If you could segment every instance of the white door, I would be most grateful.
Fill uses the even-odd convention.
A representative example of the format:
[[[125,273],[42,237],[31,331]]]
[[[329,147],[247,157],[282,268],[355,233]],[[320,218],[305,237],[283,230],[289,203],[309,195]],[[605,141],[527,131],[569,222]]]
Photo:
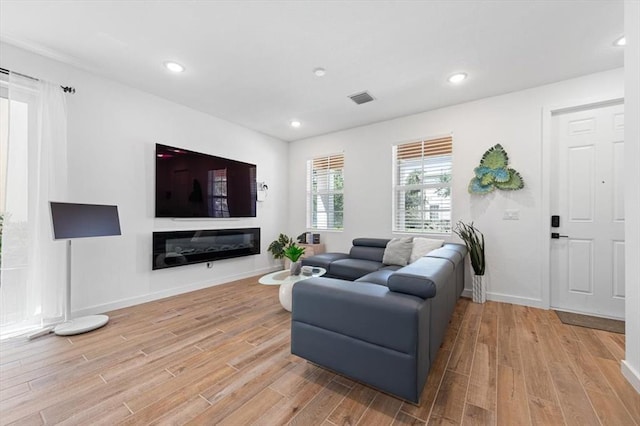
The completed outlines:
[[[615,104],[556,114],[552,120],[552,131],[554,136],[552,152],[551,203],[552,215],[560,215],[560,226],[550,231],[559,234],[560,238],[551,238],[551,306],[556,309],[614,318],[624,318],[625,279],[624,274],[624,171],[624,104]]]

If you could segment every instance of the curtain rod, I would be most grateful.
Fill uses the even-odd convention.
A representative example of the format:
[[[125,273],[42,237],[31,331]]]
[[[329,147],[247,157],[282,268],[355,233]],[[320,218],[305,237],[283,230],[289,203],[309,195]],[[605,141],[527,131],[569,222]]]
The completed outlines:
[[[40,81],[40,79],[27,75],[9,70],[4,68],[0,68],[0,73],[4,74],[8,74],[11,73],[36,81]],[[69,93],[73,94],[77,91],[74,87],[68,86],[61,86],[63,85],[59,86],[62,88],[65,93]]]

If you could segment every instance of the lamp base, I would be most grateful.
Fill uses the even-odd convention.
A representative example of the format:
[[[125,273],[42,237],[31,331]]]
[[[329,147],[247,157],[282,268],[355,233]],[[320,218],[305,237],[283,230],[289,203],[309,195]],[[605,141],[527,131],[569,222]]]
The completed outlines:
[[[108,315],[90,315],[73,319],[58,325],[53,330],[56,335],[67,336],[80,334],[94,330],[104,326],[108,323],[109,319]]]

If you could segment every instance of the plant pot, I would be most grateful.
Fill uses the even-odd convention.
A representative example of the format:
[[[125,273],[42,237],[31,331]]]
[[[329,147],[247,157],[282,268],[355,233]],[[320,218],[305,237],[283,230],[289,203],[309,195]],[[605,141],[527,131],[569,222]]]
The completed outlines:
[[[291,262],[290,270],[290,274],[294,276],[300,275],[302,266],[301,260],[296,262]]]
[[[474,303],[486,303],[486,290],[484,280],[484,275],[473,275],[472,280],[472,299]]]

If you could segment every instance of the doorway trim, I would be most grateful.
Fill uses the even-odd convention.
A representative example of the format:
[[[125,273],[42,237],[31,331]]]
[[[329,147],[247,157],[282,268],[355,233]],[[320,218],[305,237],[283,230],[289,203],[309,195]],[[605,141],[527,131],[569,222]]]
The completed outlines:
[[[621,92],[620,96],[602,96],[590,98],[559,104],[544,106],[542,110],[542,144],[541,167],[542,188],[541,199],[541,219],[540,226],[542,238],[541,245],[541,273],[542,281],[541,285],[542,307],[546,309],[550,309],[551,278],[550,261],[551,248],[550,239],[551,195],[551,183],[550,179],[551,163],[551,145],[553,140],[552,127],[552,119],[554,115],[577,110],[594,108],[623,103],[625,98]]]

